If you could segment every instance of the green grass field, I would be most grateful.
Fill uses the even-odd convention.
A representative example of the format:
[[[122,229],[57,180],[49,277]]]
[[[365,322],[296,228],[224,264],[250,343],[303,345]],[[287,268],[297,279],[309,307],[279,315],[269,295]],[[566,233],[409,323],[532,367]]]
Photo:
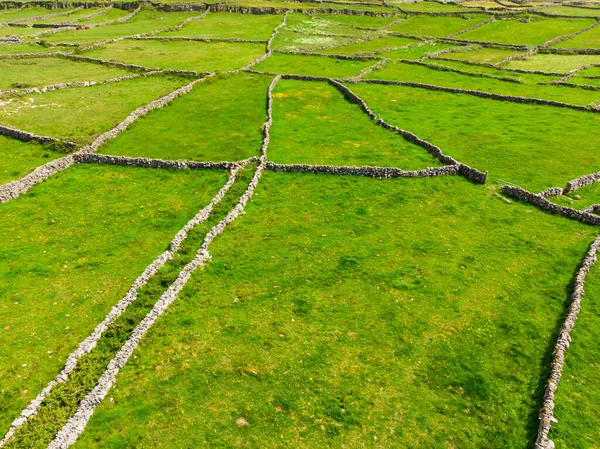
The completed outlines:
[[[461,35],[461,39],[490,42],[525,45],[541,45],[548,41],[559,36],[566,35],[583,29],[593,24],[595,20],[589,19],[554,19],[540,18],[533,16],[523,20],[513,19],[509,19],[497,20],[477,29]]]
[[[61,138],[79,143],[88,143],[95,136],[110,129],[128,116],[130,112],[187,83],[180,79],[160,77],[150,77],[140,79],[128,80],[112,84],[60,90],[24,97],[3,98],[0,113],[0,123],[19,128],[38,134]]]
[[[115,78],[131,74],[131,72],[118,68],[111,68],[90,63],[82,63],[64,59],[54,58],[33,58],[31,59],[0,59],[0,89],[37,87],[39,88],[53,84],[74,82],[91,81],[101,82],[107,79]]]
[[[3,429],[55,374],[64,363],[65,358],[81,340],[85,338],[110,309],[126,292],[133,281],[153,259],[166,249],[165,245],[190,218],[208,202],[225,180],[223,172],[184,173],[113,167],[79,166],[60,174],[18,201],[3,205],[0,209],[3,224],[0,257],[0,271],[3,281],[0,293],[3,299],[0,312],[2,318],[0,364],[2,398],[0,402],[0,422]]]
[[[135,358],[124,370],[119,385],[95,413],[85,434],[76,447],[173,447],[316,447],[373,446],[425,448],[451,446],[523,448],[530,442],[544,362],[564,301],[570,275],[559,268],[565,262],[576,265],[596,231],[516,204],[511,206],[460,179],[378,181],[307,175],[267,175],[245,217],[214,245],[212,266],[195,275],[180,299],[150,334]],[[241,417],[248,426],[235,425]]]
[[[225,160],[235,161],[258,155],[261,144],[261,126],[265,119],[264,105],[268,86],[272,77],[264,77],[249,75],[238,76],[208,84],[200,84],[189,94],[180,98],[167,107],[152,113],[134,124],[123,134],[102,148],[101,152],[106,154],[181,160],[220,161]],[[148,139],[148,135],[154,135],[153,139]],[[244,108],[238,107],[243,102]]]
[[[589,27],[600,15],[600,4],[468,0],[462,3],[357,1],[326,3],[279,0],[182,1],[92,3],[70,15],[46,18],[39,16],[73,10],[77,5],[0,3],[0,99],[0,449],[86,448],[407,449],[594,449],[598,444],[600,384],[597,380],[600,268],[591,267],[554,403],[548,444],[535,445],[555,344],[570,307],[580,265],[599,230],[600,181],[547,200],[587,215],[516,199],[503,187],[514,184],[535,194],[600,171],[600,56],[594,51],[598,27],[548,48],[547,41]],[[4,26],[21,18],[42,25],[69,20],[83,29],[31,35],[51,28]],[[113,316],[105,326],[83,353],[73,353],[99,324]],[[31,402],[66,366],[68,373],[38,402]],[[143,273],[126,308],[114,308]],[[24,93],[25,88],[64,84],[59,90]],[[104,24],[127,16],[142,7],[124,23]],[[71,87],[83,81],[97,81],[95,86]],[[162,253],[161,265],[148,267]],[[136,79],[104,81],[130,75]]]

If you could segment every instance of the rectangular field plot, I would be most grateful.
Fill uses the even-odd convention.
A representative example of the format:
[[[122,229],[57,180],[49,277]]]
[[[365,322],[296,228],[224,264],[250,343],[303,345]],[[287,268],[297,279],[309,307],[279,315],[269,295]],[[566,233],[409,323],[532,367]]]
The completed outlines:
[[[594,265],[586,277],[585,288],[585,294],[575,328],[571,333],[573,341],[567,353],[562,378],[556,396],[555,415],[559,422],[552,426],[550,437],[556,442],[556,447],[591,448],[600,437],[600,416],[596,413],[597,405],[600,401],[600,383],[597,375],[599,366],[597,352],[600,335],[600,304],[598,300],[600,296],[600,267]]]
[[[326,83],[283,80],[275,88],[273,109],[274,121],[271,131],[271,141],[268,159],[280,163],[297,163],[319,165],[345,165],[392,166],[407,170],[420,169],[441,164],[422,148],[406,141],[402,137],[379,126],[372,120],[355,104],[348,102],[338,90]]]
[[[520,71],[514,71],[491,67],[471,64],[463,61],[444,59],[431,59],[424,62],[430,65],[447,67],[453,69],[459,70],[466,73],[473,73],[511,79],[530,84],[547,83],[559,79],[561,75],[548,75],[524,73]]]
[[[268,40],[274,30],[282,21],[284,15],[260,15],[225,13],[209,13],[205,18],[191,21],[180,30],[167,32],[158,34],[162,36],[192,37],[215,38],[233,38],[253,40]]]
[[[186,81],[162,77],[149,77],[110,84],[60,90],[20,97],[4,98],[0,106],[0,123],[37,134],[60,138],[78,143],[88,143],[97,135],[112,128],[137,108],[143,106],[183,85]]]
[[[600,10],[598,9],[576,7],[564,6],[558,6],[554,7],[544,8],[540,8],[536,11],[542,12],[546,14],[559,15],[577,16],[586,17],[600,17]]]
[[[117,68],[112,68],[91,63],[77,62],[60,58],[34,58],[28,59],[21,58],[17,59],[0,59],[0,91],[12,88],[42,87],[54,84],[90,81],[100,82],[109,79],[133,74],[131,72]]]
[[[354,37],[334,36],[306,34],[297,33],[283,29],[276,36],[273,40],[271,47],[273,50],[288,51],[313,51],[320,52],[320,50],[338,46],[351,44],[361,40]]]
[[[420,42],[413,39],[393,36],[384,37],[336,47],[322,50],[318,53],[329,54],[346,55],[377,54],[406,47],[410,45],[416,46]]]
[[[456,4],[451,4],[449,3],[445,4],[429,1],[422,1],[411,3],[406,2],[402,0],[393,0],[388,2],[389,3],[397,6],[404,11],[410,12],[464,12],[466,13],[473,12],[473,8],[466,8]]]
[[[377,54],[378,57],[385,58],[389,58],[393,60],[404,59],[415,60],[420,59],[429,54],[437,52],[444,49],[454,47],[449,44],[430,42],[432,43],[419,43],[411,44],[405,47],[391,50],[387,50]]]
[[[75,449],[107,447],[116,442],[124,447],[170,448],[176,433],[178,447],[274,447],[497,448],[524,448],[535,435],[547,356],[555,337],[557,321],[563,314],[572,272],[561,268],[576,266],[596,233],[595,229],[515,203],[509,205],[458,177],[421,180],[372,180],[363,178],[265,173],[247,210],[211,247],[212,263],[194,275],[180,297],[158,321],[117,379],[116,387],[95,412]]]
[[[0,10],[0,23],[9,23],[42,16],[56,13],[68,11],[69,10],[55,10],[38,7],[28,7],[24,8],[13,8],[2,10]]]
[[[5,55],[23,54],[34,53],[47,53],[56,52],[62,50],[52,47],[45,47],[40,45],[34,44],[20,44],[22,43],[5,45],[0,42],[0,60],[5,59],[11,59],[4,56]]]
[[[316,56],[304,56],[281,54],[275,53],[269,58],[253,67],[253,69],[260,71],[282,74],[294,74],[331,77],[338,77],[342,78],[356,76],[364,69],[374,64],[377,61],[341,60],[328,57]]]
[[[458,47],[452,52],[440,55],[439,58],[447,59],[471,61],[481,63],[498,63],[511,56],[523,53],[511,50],[492,48],[483,48],[475,46],[469,46],[467,47]]]
[[[510,61],[506,67],[534,71],[549,71],[566,73],[572,70],[591,64],[600,64],[600,55],[568,55],[546,54],[537,54],[524,60],[516,60]]]
[[[529,45],[541,45],[554,38],[581,30],[593,24],[595,20],[589,19],[544,19],[536,16],[532,16],[526,19],[498,19],[479,28],[461,35],[459,39],[489,42],[494,42],[510,44]]]
[[[395,64],[389,64],[381,69],[367,74],[364,79],[393,80],[418,83],[446,87],[468,89],[478,91],[496,93],[504,95],[519,96],[552,100],[578,105],[588,105],[600,100],[600,92],[559,86],[527,84],[517,84],[512,82],[446,71],[437,70],[419,65],[399,62]],[[532,75],[524,75],[525,78]]]
[[[568,48],[600,48],[600,27],[595,27],[595,28],[580,34],[568,40],[561,42],[557,43],[554,47]]]
[[[481,14],[463,17],[457,16],[426,16],[424,15],[412,16],[406,21],[388,28],[388,31],[420,36],[439,37],[444,37],[459,31],[468,29],[473,26],[484,22],[489,19],[489,16]]]
[[[266,120],[266,104],[267,90],[272,78],[246,74],[241,74],[232,78],[211,83],[197,85],[192,92],[175,100],[168,106],[155,111],[131,125],[124,133],[101,148],[101,152],[106,154],[167,159],[211,161],[235,161],[259,155],[262,139],[261,127]]]
[[[43,35],[42,39],[51,43],[70,42],[68,43],[88,44],[98,41],[145,33],[152,31],[164,30],[175,26],[190,17],[199,16],[201,12],[192,13],[176,12],[164,12],[152,10],[143,10],[131,19],[126,22],[92,28],[88,30],[66,31],[53,34]]]
[[[11,26],[7,26],[5,27],[0,27],[0,38],[5,38],[13,36],[21,36],[25,37],[39,32],[43,30],[37,28],[23,27]]]
[[[227,178],[226,172],[175,172],[164,170],[81,165],[72,167],[31,190],[27,195],[0,206],[1,227],[0,232],[0,315],[0,426],[3,435],[11,422],[64,365],[66,358],[125,294],[133,282],[154,259],[164,251],[172,238],[194,214],[207,204]]]
[[[31,25],[38,24],[54,24],[66,22],[70,23],[74,21],[82,20],[91,15],[93,15],[102,11],[107,11],[107,8],[85,8],[67,15],[36,20],[29,22]],[[62,11],[60,10],[53,10],[56,11]]]
[[[89,57],[140,65],[155,68],[204,72],[211,72],[217,70],[229,70],[241,68],[265,53],[265,44],[218,42],[164,41],[156,40],[133,40],[129,39],[113,43],[96,50],[84,54]]]
[[[328,20],[327,16],[320,15],[316,16],[310,16],[303,14],[289,14],[286,23],[286,30],[304,34],[319,35],[333,35],[352,36],[359,37],[367,34],[367,30],[361,30],[333,20]]]
[[[390,123],[407,130],[438,146],[447,154],[482,171],[489,171],[488,183],[509,182],[537,192],[553,186],[563,186],[570,180],[597,170],[600,165],[600,155],[597,150],[597,141],[590,138],[600,125],[600,114],[576,111],[548,106],[528,105],[483,99],[467,95],[438,92],[397,86],[384,86],[360,84],[350,86],[353,91],[367,102],[372,109]]]
[[[42,145],[33,142],[29,143],[21,142],[0,135],[0,184],[20,178],[42,165],[62,156],[63,155],[52,151]]]
[[[406,14],[400,14],[390,17],[357,16],[349,15],[325,15],[319,16],[329,20],[347,25],[359,27],[376,29],[387,26],[395,22],[406,18]]]

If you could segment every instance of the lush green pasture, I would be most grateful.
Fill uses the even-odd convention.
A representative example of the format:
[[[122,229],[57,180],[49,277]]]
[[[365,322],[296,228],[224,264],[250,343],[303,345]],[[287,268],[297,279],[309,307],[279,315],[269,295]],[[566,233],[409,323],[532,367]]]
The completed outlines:
[[[513,18],[499,19],[482,27],[461,35],[460,39],[513,44],[540,45],[556,37],[572,33],[585,28],[594,23],[592,19],[558,19],[540,18],[536,16],[531,16],[526,19],[519,19]]]
[[[533,71],[558,72],[566,73],[570,71],[581,67],[585,65],[594,64],[600,64],[600,55],[567,55],[545,54],[537,54],[524,60],[512,60],[506,67]]]
[[[456,177],[421,180],[389,180],[266,173],[246,213],[211,246],[212,264],[192,277],[189,286],[150,332],[119,377],[116,386],[92,416],[91,422],[75,447],[257,447],[332,448],[355,447],[463,447],[508,449],[528,447],[534,437],[546,365],[568,294],[572,271],[562,268],[576,266],[595,234],[595,230],[518,203],[508,205],[487,191]]]
[[[66,358],[105,316],[113,305],[119,301],[148,264],[165,249],[178,230],[213,197],[226,178],[224,172],[182,172],[82,165],[73,167],[55,176],[18,200],[1,205],[0,214],[3,225],[0,231],[0,275],[3,281],[0,285],[0,342],[0,427],[4,434],[10,423],[64,365]]]
[[[3,38],[11,36],[23,36],[23,37],[42,31],[42,30],[37,28],[23,27],[16,27],[9,26],[5,27],[0,27],[0,38]]]
[[[448,35],[471,27],[487,20],[489,16],[483,14],[464,16],[451,16],[447,17],[441,16],[423,16],[425,15],[412,16],[405,22],[400,23],[389,28],[388,31],[397,32],[411,35],[437,37],[444,37]]]
[[[42,87],[53,84],[86,81],[101,81],[130,74],[129,72],[122,69],[108,67],[90,63],[76,62],[60,58],[32,58],[30,59],[0,59],[0,90],[17,87]]]
[[[269,58],[253,67],[253,69],[261,71],[283,74],[296,74],[316,76],[335,77],[350,77],[358,75],[363,69],[376,63],[376,61],[341,60],[328,57],[316,56],[302,56],[282,54],[275,53]]]
[[[200,15],[201,12],[188,13],[184,12],[164,12],[153,10],[143,10],[127,22],[92,28],[88,30],[66,31],[41,36],[39,39],[52,43],[68,42],[82,44],[90,44],[96,41],[100,41],[138,34],[167,29],[175,26],[187,19],[187,18]]]
[[[597,141],[591,137],[600,125],[600,115],[588,112],[575,111],[547,106],[530,105],[484,99],[462,94],[454,94],[395,86],[358,84],[349,86],[353,91],[364,99],[372,109],[390,123],[412,132],[438,146],[445,152],[460,161],[483,171],[489,171],[488,183],[509,182],[536,192],[554,186],[562,187],[570,180],[597,170],[600,165],[600,154],[596,151]],[[554,125],[561,122],[560,128]]]
[[[217,70],[232,70],[241,68],[265,53],[265,44],[217,42],[171,41],[145,40],[128,40],[113,43],[96,50],[84,53],[86,56],[108,60],[159,68],[163,69],[188,70],[200,72],[211,72]]]
[[[60,51],[64,51],[64,49],[51,47],[45,47],[40,45],[34,44],[12,44],[4,45],[0,44],[0,55],[18,54],[35,53],[44,53]],[[1,56],[0,60],[2,60]]]
[[[347,25],[356,26],[366,28],[381,28],[406,17],[406,15],[400,14],[390,17],[354,16],[348,15],[323,15],[322,17],[330,21],[338,22]]]
[[[597,374],[600,367],[597,355],[600,332],[600,304],[598,300],[600,296],[600,267],[596,264],[586,277],[585,290],[580,313],[574,330],[572,334],[573,342],[567,353],[563,374],[556,397],[555,417],[559,420],[552,428],[550,436],[555,442],[557,448],[572,449],[586,449],[595,447],[600,436],[600,416],[596,412],[600,397],[600,385]]]
[[[412,3],[408,3],[401,0],[397,1],[393,0],[387,3],[396,5],[404,11],[413,12],[472,12],[472,9],[463,7],[459,5],[453,4],[443,4],[438,2],[424,1],[416,2]]]
[[[422,148],[406,141],[401,137],[377,125],[356,105],[347,101],[338,90],[326,83],[321,83],[290,80],[283,80],[277,85],[274,95],[274,123],[271,129],[271,143],[269,149],[269,159],[281,163],[299,163],[325,165],[346,165],[393,166],[408,170],[440,165],[440,163]]]
[[[552,75],[531,74],[496,68],[469,64],[462,61],[451,60],[442,58],[442,59],[429,60],[425,61],[426,63],[442,65],[443,66],[453,68],[464,72],[477,73],[499,77],[503,77],[518,80],[530,84],[541,83],[545,83],[557,80],[560,76]]]
[[[593,76],[596,77],[600,77],[600,64],[599,66],[591,67],[585,69],[579,72],[577,76],[581,76],[583,77],[587,76],[589,77]]]
[[[596,9],[589,9],[576,7],[564,6],[556,6],[554,7],[544,8],[540,8],[536,10],[547,14],[560,15],[577,16],[586,17],[600,17],[600,10]]]
[[[180,30],[167,32],[158,34],[162,36],[193,37],[224,38],[236,38],[254,40],[268,40],[274,30],[282,21],[284,15],[260,15],[244,14],[222,13],[210,13],[205,18],[197,20],[191,21]]]
[[[358,29],[336,21],[329,20],[322,15],[312,16],[294,13],[288,15],[286,22],[286,29],[290,31],[307,34],[318,35],[336,35],[360,37],[368,34],[368,31]]]
[[[570,48],[600,48],[600,29],[597,27],[595,28],[580,34],[568,40],[559,43],[555,45],[555,47]]]
[[[33,18],[49,14],[60,12],[65,12],[69,10],[52,10],[44,8],[36,7],[28,7],[26,8],[12,8],[4,10],[0,10],[0,23],[9,23],[14,21]]]
[[[131,11],[124,10],[113,7],[106,13],[96,17],[89,19],[83,19],[78,21],[77,24],[81,24],[85,25],[92,24],[97,24],[115,20],[119,19],[128,15]]]
[[[454,51],[440,55],[440,58],[459,60],[463,60],[481,63],[491,63],[493,64],[498,63],[513,55],[521,53],[516,51],[494,48],[481,48],[477,46],[469,46],[467,47],[457,47]]]
[[[331,36],[306,34],[296,33],[283,28],[276,36],[272,42],[272,49],[286,51],[320,51],[322,49],[332,47],[338,47],[342,45],[347,45],[361,40],[351,37]]]
[[[60,154],[53,152],[41,145],[36,143],[26,143],[0,136],[0,183],[4,183],[19,178],[32,171],[36,168],[61,156]]]
[[[596,78],[589,78],[579,77],[575,76],[575,77],[568,79],[567,82],[575,84],[591,86],[598,87],[600,87],[600,79]]]
[[[416,44],[420,42],[413,39],[393,36],[386,36],[380,38],[351,44],[323,50],[319,53],[329,54],[350,55],[355,55],[377,53],[375,54],[406,47],[412,44]]]
[[[66,89],[27,96],[4,99],[0,105],[0,123],[29,131],[38,134],[61,138],[81,143],[88,143],[97,135],[110,129],[124,119],[134,110],[184,85],[185,80],[162,77],[149,77],[105,85]]]
[[[378,13],[385,13],[392,14],[398,11],[392,8],[383,6],[367,5],[354,4],[350,5],[342,3],[329,3],[325,2],[321,3],[313,2],[299,2],[272,0],[230,0],[227,4],[236,6],[237,5],[248,7],[274,8],[291,11],[302,10],[310,10],[319,9],[317,10],[328,9],[370,11]]]
[[[79,20],[83,19],[88,16],[98,12],[106,8],[84,8],[84,9],[74,12],[65,16],[60,16],[51,18],[36,20],[31,21],[31,24],[49,24],[60,23],[66,21]],[[60,10],[52,10],[55,11],[62,11]]]
[[[488,78],[471,76],[459,73],[437,70],[423,66],[399,62],[395,64],[389,64],[379,70],[367,74],[364,78],[371,79],[396,80],[400,81],[415,82],[446,87],[460,88],[509,95],[554,100],[579,105],[587,105],[600,100],[600,92],[559,86],[527,84],[517,84],[512,82]]]
[[[266,120],[266,103],[267,89],[273,77],[242,74],[241,75],[209,84],[200,84],[190,93],[175,100],[168,106],[155,111],[131,125],[129,129],[103,147],[100,152],[108,154],[168,159],[190,160],[235,161],[259,155],[262,139],[261,127]]]
[[[378,54],[379,57],[386,57],[393,60],[404,59],[408,59],[415,60],[420,59],[430,54],[453,46],[449,44],[437,43],[431,42],[433,43],[421,43],[409,45],[405,47],[397,49],[384,51]]]

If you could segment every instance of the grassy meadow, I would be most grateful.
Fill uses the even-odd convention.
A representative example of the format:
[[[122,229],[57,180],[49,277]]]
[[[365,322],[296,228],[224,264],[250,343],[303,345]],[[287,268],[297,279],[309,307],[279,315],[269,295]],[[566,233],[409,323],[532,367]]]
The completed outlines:
[[[78,163],[46,178],[9,202],[6,190],[31,187],[25,181],[6,185],[89,143],[127,118],[132,112],[198,79],[187,93],[135,120],[97,150],[100,155],[209,162],[242,161],[230,188],[205,221],[193,226],[177,252],[141,286],[136,299],[106,330],[65,381],[56,386],[8,442],[5,449],[46,449],[98,382],[112,360],[208,238],[228,224],[208,248],[208,257],[141,341],[82,431],[73,448],[287,448],[528,449],[534,446],[552,351],[570,303],[576,270],[599,229],[502,195],[501,187],[513,183],[535,193],[599,171],[600,83],[599,26],[550,46],[548,41],[583,30],[600,18],[600,3],[581,5],[472,0],[458,4],[432,1],[304,2],[281,0],[231,0],[225,3],[164,0],[154,3],[91,4],[71,14],[43,19],[39,16],[75,9],[2,4],[0,8],[0,125],[76,143],[78,148],[0,133],[0,292],[0,428],[3,432],[61,369],[67,359],[188,221],[212,200],[231,174],[222,169],[175,170]],[[598,440],[600,384],[597,379],[600,267],[594,265],[587,278],[581,312],[568,350],[550,434],[557,449],[594,449]],[[425,149],[378,125],[379,119],[413,133],[461,163],[488,174],[485,186],[465,179],[464,173],[430,178],[377,179],[366,176],[263,172],[257,179],[262,147],[268,162],[310,165],[388,167],[411,170],[442,167]],[[600,182],[548,200],[580,211],[600,203]],[[268,102],[268,89],[277,74],[337,79],[364,100],[377,116],[374,120],[327,81],[279,79]],[[447,92],[440,87],[564,102],[583,110]],[[42,26],[66,20],[82,29],[31,35],[51,28],[4,26],[21,18]],[[100,60],[136,65],[165,72],[104,84],[106,80],[144,71],[116,68]],[[25,94],[21,89],[96,80],[99,85]],[[93,63],[45,53],[64,52],[99,60]],[[103,24],[126,16],[141,4],[141,11],[122,23]],[[253,178],[259,181],[251,199],[245,196]],[[229,214],[238,205],[246,206],[234,220]],[[416,85],[379,84],[389,80]],[[261,57],[249,71],[241,69]]]
[[[461,179],[385,180],[267,173],[245,215],[212,246],[213,263],[193,277],[184,293],[154,328],[124,370],[115,389],[94,414],[84,436],[74,447],[244,447],[395,447],[427,448],[434,447],[522,448],[531,443],[547,359],[567,296],[572,273],[561,269],[564,263],[575,267],[595,234],[594,229],[517,204],[510,205]]]

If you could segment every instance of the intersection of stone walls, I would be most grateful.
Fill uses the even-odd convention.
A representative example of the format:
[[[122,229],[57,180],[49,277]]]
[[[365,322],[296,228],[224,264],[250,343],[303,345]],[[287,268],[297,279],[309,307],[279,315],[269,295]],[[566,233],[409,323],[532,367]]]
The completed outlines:
[[[591,213],[562,206],[552,203],[542,196],[534,194],[526,190],[516,186],[506,185],[502,187],[502,192],[507,195],[515,198],[519,200],[528,202],[542,209],[558,215],[577,220],[586,223],[596,225],[600,225],[600,217]]]

